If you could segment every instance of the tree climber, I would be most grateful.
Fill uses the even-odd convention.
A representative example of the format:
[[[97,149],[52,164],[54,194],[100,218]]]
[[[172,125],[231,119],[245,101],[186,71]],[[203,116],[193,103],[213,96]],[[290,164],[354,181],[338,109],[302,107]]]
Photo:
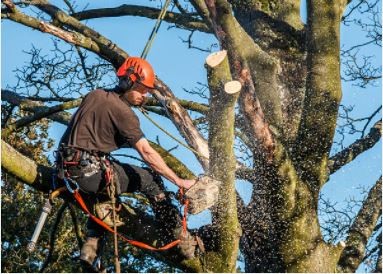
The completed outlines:
[[[164,177],[176,185],[188,189],[195,184],[195,180],[185,180],[178,177],[166,164],[159,154],[151,147],[140,128],[139,120],[130,106],[140,106],[145,102],[147,94],[154,88],[155,74],[150,64],[143,59],[135,57],[128,57],[117,72],[119,83],[114,89],[110,90],[97,89],[86,95],[77,111],[73,116],[69,125],[60,142],[61,157],[58,157],[58,165],[64,162],[79,162],[79,165],[68,166],[64,168],[78,184],[83,194],[88,196],[84,200],[91,201],[90,206],[96,202],[97,195],[105,190],[106,186],[103,169],[104,162],[110,152],[123,147],[130,147],[136,149],[144,160],[151,168],[142,168],[113,160],[109,163],[113,168],[118,193],[129,192],[142,192],[150,201],[157,220],[163,229],[163,231],[175,239],[182,239],[179,248],[181,254],[188,258],[194,256],[195,246],[190,244],[191,234],[183,235],[181,217],[177,208],[170,203],[165,194],[163,184],[160,175]],[[94,262],[104,231],[99,225],[88,219],[86,241],[81,250],[80,259],[90,265]]]

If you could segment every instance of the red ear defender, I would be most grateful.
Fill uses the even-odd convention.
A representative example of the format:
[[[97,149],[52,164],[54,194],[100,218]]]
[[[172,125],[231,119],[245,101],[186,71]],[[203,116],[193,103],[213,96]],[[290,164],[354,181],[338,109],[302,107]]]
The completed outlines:
[[[135,57],[128,57],[117,71],[117,76],[120,77],[127,76],[133,83],[138,82],[149,88],[154,88],[154,84],[155,78],[154,72],[150,64],[145,60],[141,58]]]

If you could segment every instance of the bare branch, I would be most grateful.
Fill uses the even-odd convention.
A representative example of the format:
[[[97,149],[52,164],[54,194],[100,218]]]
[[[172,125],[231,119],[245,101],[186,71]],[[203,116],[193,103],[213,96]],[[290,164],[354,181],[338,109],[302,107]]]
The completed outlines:
[[[82,99],[78,99],[73,101],[63,103],[52,107],[46,108],[44,108],[44,111],[35,112],[34,114],[30,116],[24,117],[12,124],[2,131],[3,136],[7,136],[12,132],[31,123],[46,117],[53,114],[64,110],[71,109],[80,105]]]
[[[49,107],[44,106],[41,101],[37,101],[31,100],[27,97],[21,96],[14,92],[7,90],[2,89],[1,95],[3,100],[20,107],[20,109],[37,113],[45,113],[49,111]],[[70,113],[63,111],[58,112],[53,114],[48,115],[47,118],[65,125],[68,125],[71,115]],[[50,101],[52,100],[47,100]]]
[[[71,14],[71,16],[81,21],[83,20],[108,17],[133,16],[138,16],[145,17],[153,19],[157,19],[158,15],[162,10],[159,9],[148,7],[133,5],[129,5],[126,4],[113,8],[92,9]],[[209,33],[213,32],[209,28],[203,21],[198,19],[193,15],[176,13],[168,11],[166,15],[163,20],[170,23],[174,23],[178,27]]]
[[[356,218],[349,231],[349,234],[346,241],[346,246],[342,253],[338,263],[338,267],[341,272],[354,272],[361,262],[364,257],[364,254],[367,242],[371,235],[378,219],[381,214],[382,194],[382,176],[379,179],[369,192],[368,196],[364,202],[362,207],[358,213]]]
[[[308,72],[306,86],[306,91],[301,119],[295,146],[297,156],[302,164],[301,168],[304,179],[317,184],[318,187],[327,181],[326,174],[326,166],[322,164],[327,162],[334,136],[339,105],[341,100],[342,94],[340,77],[339,56],[340,44],[339,46],[340,34],[339,28],[340,20],[339,7],[335,7],[328,2],[324,3],[320,0],[310,0],[308,3],[308,17],[310,17],[307,36],[307,70]],[[323,22],[322,17],[326,17],[326,23]],[[327,78],[327,82],[322,80]]]
[[[350,48],[350,51],[344,52],[342,54],[345,59],[343,62],[344,67],[345,67],[343,71],[342,80],[348,82],[353,82],[353,85],[359,86],[365,89],[369,85],[376,86],[379,79],[381,79],[381,67],[377,67],[372,64],[376,57],[374,56],[366,56],[358,57],[358,51],[352,53]],[[358,45],[358,46],[362,47],[371,43],[371,40],[369,43]]]
[[[345,165],[353,160],[362,153],[367,150],[371,148],[380,140],[382,133],[382,121],[380,120],[374,124],[374,125],[370,130],[369,134],[362,138],[358,140],[354,143],[342,151],[333,156],[329,159],[328,166],[330,173],[331,174],[335,172]]]

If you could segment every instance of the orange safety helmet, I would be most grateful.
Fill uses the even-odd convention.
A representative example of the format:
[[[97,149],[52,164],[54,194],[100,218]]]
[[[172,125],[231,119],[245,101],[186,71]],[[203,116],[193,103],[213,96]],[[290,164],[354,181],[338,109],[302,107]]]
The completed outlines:
[[[155,75],[152,66],[145,60],[141,58],[137,57],[128,57],[120,67],[117,72],[117,76],[120,77],[126,76],[130,79],[132,83],[138,82],[149,88],[154,88]]]

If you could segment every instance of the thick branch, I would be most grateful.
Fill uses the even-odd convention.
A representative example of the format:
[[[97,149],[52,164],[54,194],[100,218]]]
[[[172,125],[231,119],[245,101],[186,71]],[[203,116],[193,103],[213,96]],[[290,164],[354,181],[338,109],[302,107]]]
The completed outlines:
[[[208,260],[207,270],[215,272],[234,272],[236,264],[238,250],[239,246],[240,226],[238,222],[236,194],[235,187],[235,176],[236,162],[233,149],[234,137],[235,105],[241,89],[241,84],[237,81],[231,81],[230,69],[226,50],[209,55],[206,62],[208,73],[208,81],[210,89],[209,138],[209,149],[210,159],[209,172],[212,177],[222,182],[220,196],[218,202],[217,207],[214,211],[214,222],[217,224],[219,232],[219,241],[217,254],[214,254],[215,260]],[[211,254],[207,254],[207,257],[214,256]]]
[[[367,242],[371,235],[378,219],[381,215],[382,195],[382,177],[381,177],[372,188],[369,193],[367,198],[364,202],[362,207],[359,211],[356,218],[349,231],[349,234],[346,241],[346,246],[341,255],[341,257],[338,263],[339,272],[355,272],[363,258]]]
[[[370,130],[369,134],[350,145],[350,146],[339,152],[330,158],[328,166],[330,173],[331,174],[335,172],[344,166],[352,161],[362,153],[373,147],[381,139],[382,131],[382,121],[380,120],[374,124],[374,125]]]
[[[161,104],[166,109],[168,116],[174,123],[181,134],[185,139],[188,145],[198,152],[198,154],[194,153],[205,170],[209,169],[208,168],[209,156],[209,152],[207,143],[201,134],[197,129],[193,123],[193,121],[191,118],[165,83],[158,79],[157,78],[155,85],[156,90],[153,90],[153,95]]]
[[[124,51],[111,41],[99,33],[83,24],[75,18],[70,16],[66,13],[55,6],[49,3],[45,0],[37,0],[33,2],[33,6],[34,5],[44,12],[50,15],[54,21],[57,22],[74,30],[90,40],[97,46],[99,55],[105,57],[117,68],[122,64],[122,63],[128,56],[125,51]],[[72,43],[76,45],[78,44]]]
[[[190,0],[190,2],[196,10],[197,12],[203,19],[206,23],[209,28],[209,29],[213,30],[214,28],[214,24],[210,15],[209,9],[207,7],[205,0]]]
[[[130,16],[138,16],[145,17],[153,19],[157,19],[158,15],[162,10],[159,9],[148,7],[133,5],[129,5],[126,4],[113,8],[92,9],[79,12],[71,14],[71,16],[79,20],[85,20],[97,18],[111,17]],[[165,16],[163,20],[167,22],[176,24],[179,27],[195,30],[208,33],[212,32],[209,28],[203,21],[196,18],[188,14],[184,14],[176,13],[168,11]]]
[[[308,73],[302,117],[296,141],[296,148],[297,160],[301,163],[302,174],[305,180],[313,183],[316,187],[320,187],[323,183],[327,181],[327,162],[332,143],[335,130],[339,104],[342,96],[341,90],[340,69],[340,59],[339,55],[340,49],[340,25],[339,6],[332,1],[324,3],[322,0],[310,0],[308,3],[308,26],[307,45],[308,55],[307,59]]]
[[[22,182],[31,186],[39,190],[46,192],[50,189],[52,168],[45,166],[41,165],[37,165],[36,163],[25,156],[18,152],[11,146],[5,142],[6,141],[1,140],[1,165],[6,171],[8,173],[15,177]]]
[[[46,22],[41,21],[35,18],[19,12],[20,11],[14,11],[16,12],[7,14],[8,18],[14,21],[42,32],[51,34],[62,39],[67,42],[74,45],[80,46],[102,56],[106,56],[99,46],[91,39],[79,33],[75,32],[71,32],[65,31]]]

